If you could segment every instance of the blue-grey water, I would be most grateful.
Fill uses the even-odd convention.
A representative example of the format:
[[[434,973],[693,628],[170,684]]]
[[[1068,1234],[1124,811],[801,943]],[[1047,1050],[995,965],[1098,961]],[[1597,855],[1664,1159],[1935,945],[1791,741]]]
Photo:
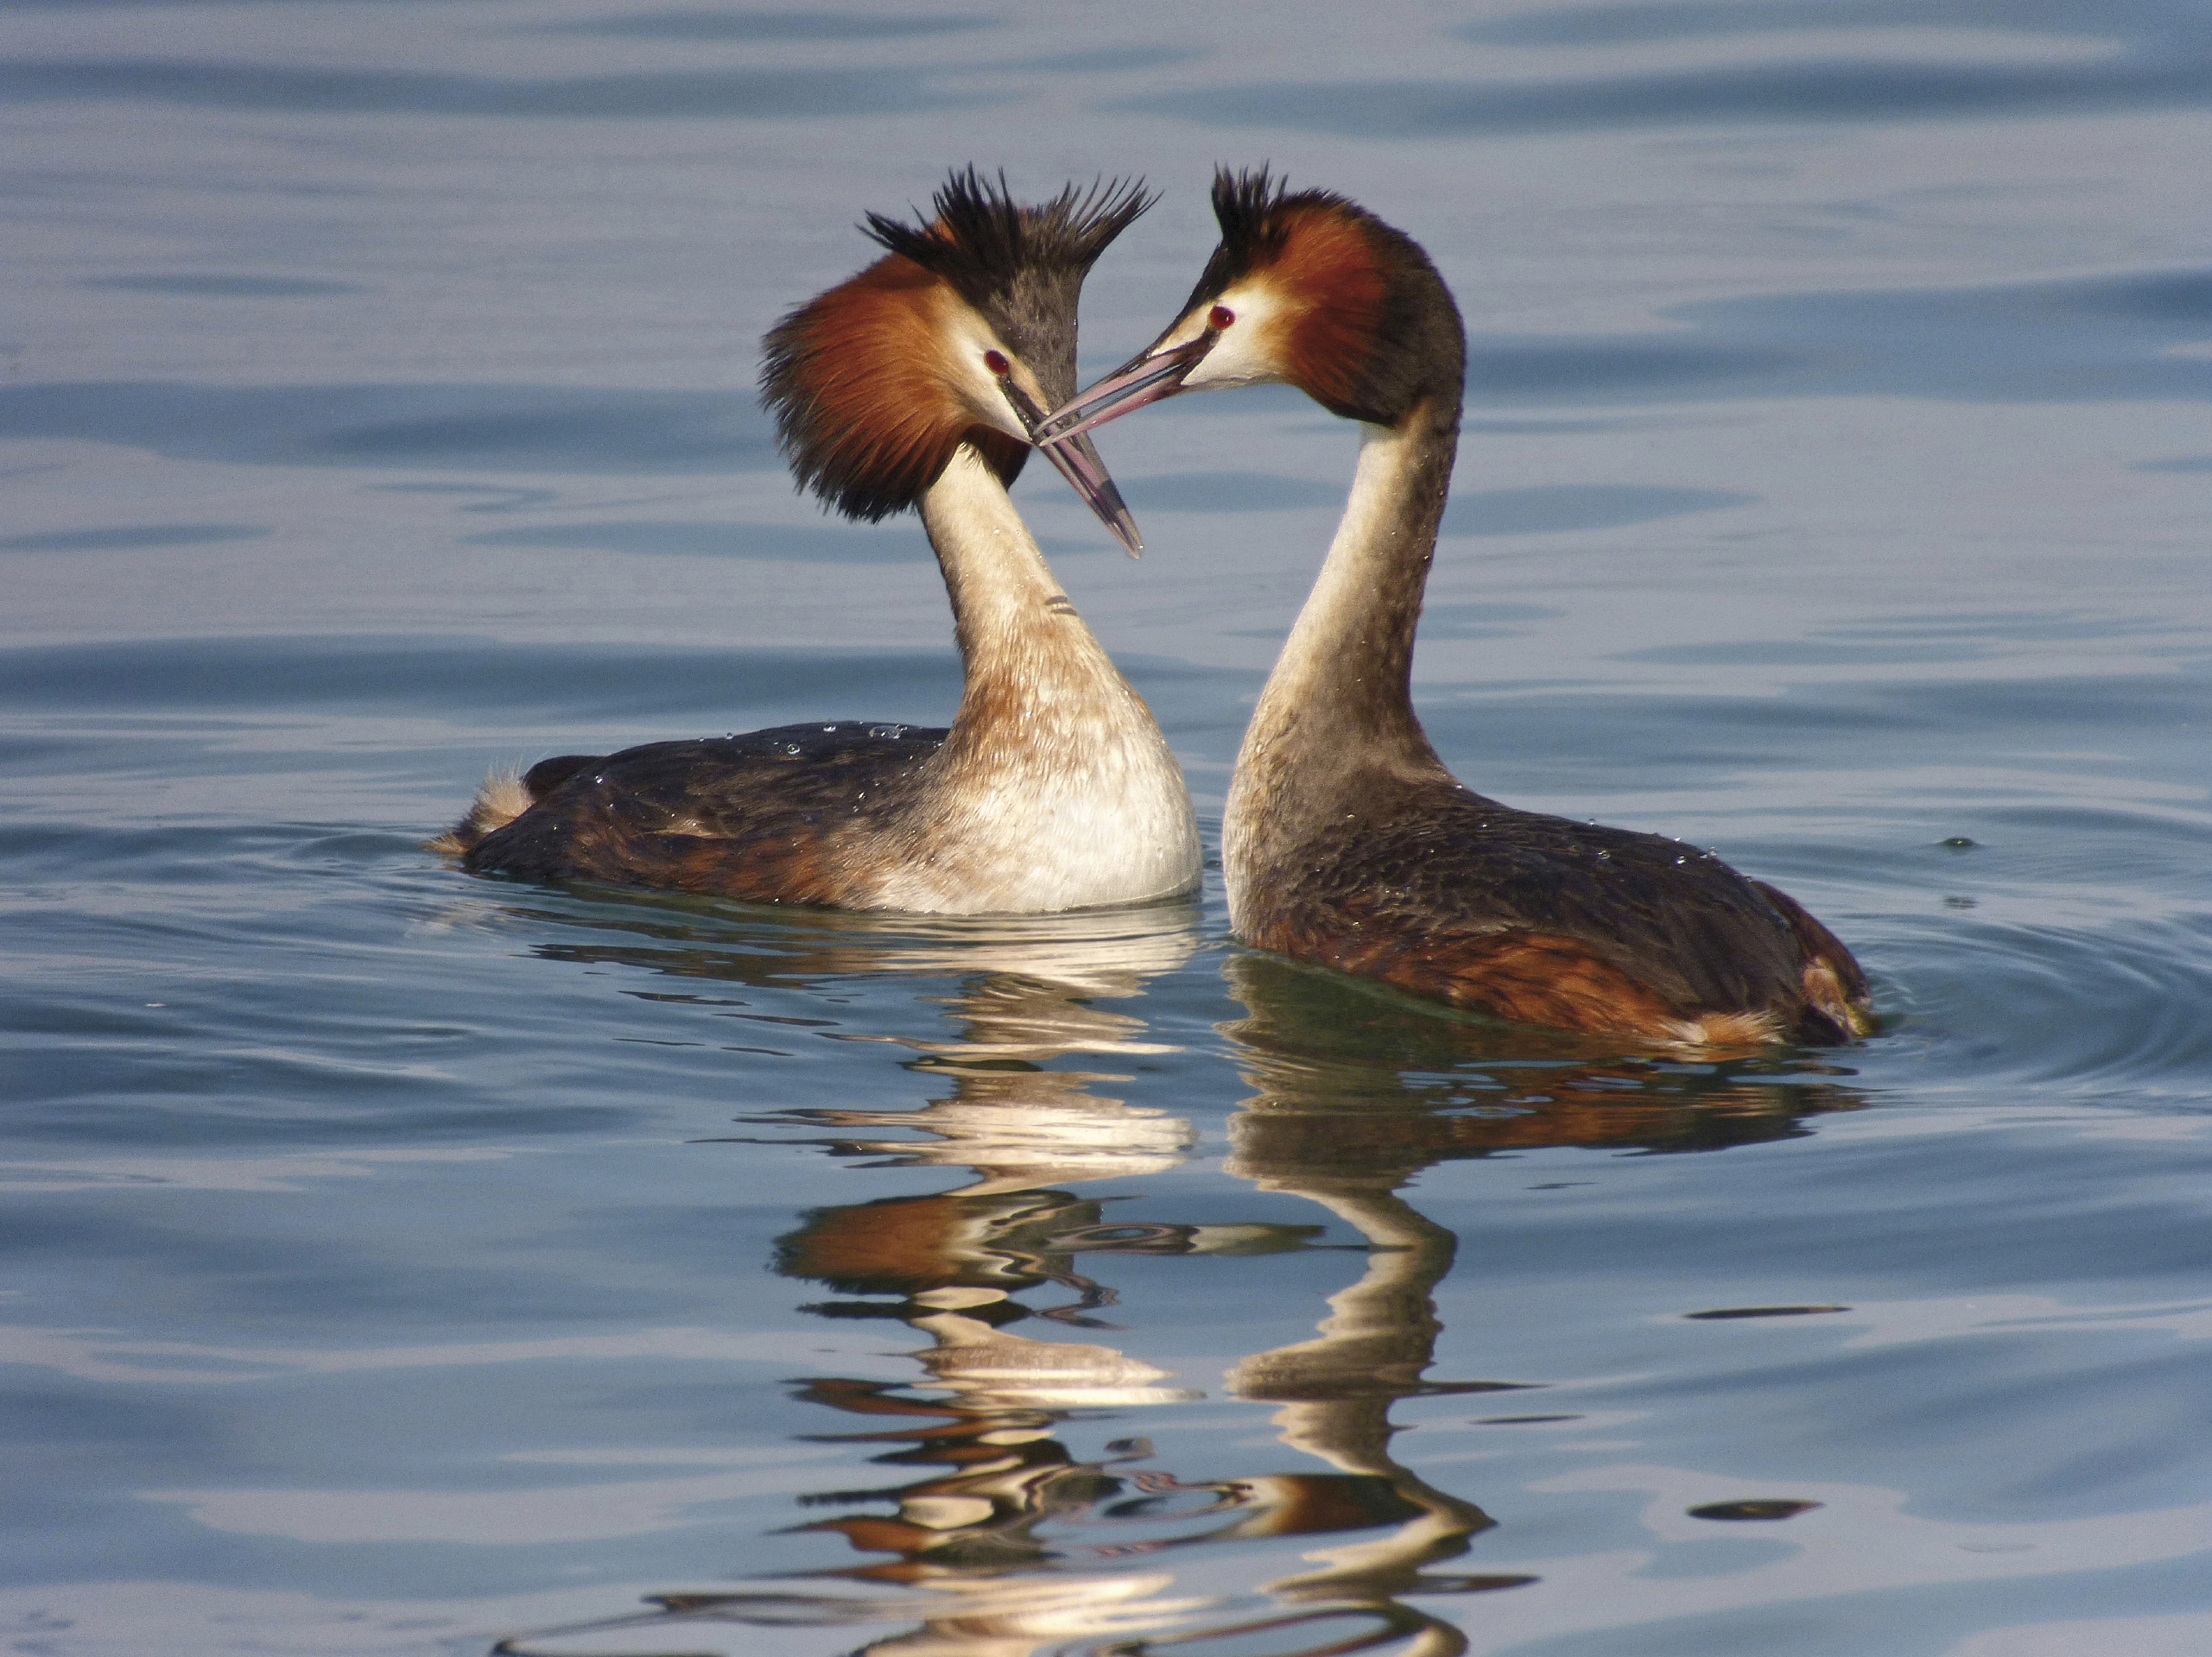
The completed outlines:
[[[675,0],[14,0],[0,16],[0,743],[5,985],[0,1650],[39,1657],[548,1654],[1518,1657],[2171,1657],[2212,1649],[2212,19],[2191,0],[1485,0],[1458,5],[850,3],[752,9]],[[1359,199],[1425,243],[1460,294],[1473,336],[1467,430],[1416,674],[1439,749],[1485,793],[1709,845],[1807,901],[1870,968],[1886,1028],[1855,1048],[1703,1064],[1460,1021],[1233,945],[1220,901],[1008,923],[827,915],[468,877],[421,848],[495,764],[823,716],[942,722],[958,689],[942,591],[914,520],[850,527],[793,495],[750,390],[762,330],[870,255],[852,225],[976,161],[1027,194],[1140,172],[1167,194],[1102,262],[1085,299],[1085,369],[1110,367],[1169,319],[1210,244],[1210,168],[1259,162]],[[1182,398],[1102,434],[1151,551],[1131,565],[1043,467],[1017,490],[1068,587],[1169,730],[1212,837],[1245,711],[1317,562],[1353,463],[1353,433],[1293,393]]]

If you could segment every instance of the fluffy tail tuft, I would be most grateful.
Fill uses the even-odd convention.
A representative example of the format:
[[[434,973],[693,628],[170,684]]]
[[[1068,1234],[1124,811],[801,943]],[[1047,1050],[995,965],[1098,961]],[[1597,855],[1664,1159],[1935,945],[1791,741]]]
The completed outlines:
[[[490,775],[463,818],[450,829],[427,843],[426,849],[455,857],[466,852],[483,838],[519,817],[533,802],[533,796],[520,775],[511,770],[495,770]]]

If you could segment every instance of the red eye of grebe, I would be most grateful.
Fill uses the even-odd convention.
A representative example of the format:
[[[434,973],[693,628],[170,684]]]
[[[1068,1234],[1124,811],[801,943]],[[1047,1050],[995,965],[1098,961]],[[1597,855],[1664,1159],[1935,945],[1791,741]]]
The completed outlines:
[[[1235,321],[1235,312],[1224,306],[1217,305],[1211,308],[1208,318],[1208,326],[1214,330],[1224,330]]]
[[[987,350],[984,355],[985,366],[995,376],[1004,377],[1011,374],[1011,365],[1006,357],[995,350]]]

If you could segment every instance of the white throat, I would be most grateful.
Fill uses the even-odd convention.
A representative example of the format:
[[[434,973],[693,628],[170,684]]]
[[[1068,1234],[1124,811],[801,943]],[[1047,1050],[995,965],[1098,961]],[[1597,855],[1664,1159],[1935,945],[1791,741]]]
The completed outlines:
[[[945,747],[934,759],[916,855],[886,873],[876,901],[888,907],[944,914],[1050,910],[1144,901],[1187,892],[1198,883],[1197,832],[1182,771],[1146,705],[1120,674],[1062,591],[997,475],[975,450],[964,444],[922,500],[922,515],[945,572],[967,679],[961,705]]]
[[[1374,598],[1418,553],[1409,547],[1404,504],[1420,456],[1421,440],[1398,428],[1363,423],[1359,460],[1345,509],[1323,566],[1263,688],[1241,745],[1225,811],[1224,862],[1234,897],[1239,870],[1260,868],[1255,844],[1264,820],[1286,808],[1298,787],[1295,775],[1315,756],[1369,741],[1372,736],[1347,708],[1344,690],[1376,652]]]

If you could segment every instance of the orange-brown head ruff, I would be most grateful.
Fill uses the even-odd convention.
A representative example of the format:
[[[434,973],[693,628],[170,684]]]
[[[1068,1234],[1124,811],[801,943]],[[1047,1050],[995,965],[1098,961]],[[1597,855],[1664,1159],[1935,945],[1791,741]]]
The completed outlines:
[[[972,443],[1010,484],[1029,452],[1017,419],[978,401],[976,357],[1000,352],[1014,383],[1027,375],[1046,408],[1074,390],[1076,300],[1083,276],[1108,243],[1153,199],[1136,186],[1103,185],[1082,193],[1072,187],[1043,206],[1020,206],[969,168],[935,193],[934,220],[915,227],[871,214],[865,229],[890,255],[787,316],[767,335],[761,390],[798,484],[846,515],[872,522],[916,504],[963,442]]]
[[[1177,391],[1270,383],[1294,383],[1340,417],[1393,427],[1425,405],[1432,421],[1455,428],[1464,379],[1465,340],[1457,309],[1438,273],[1416,243],[1341,196],[1318,190],[1290,194],[1263,169],[1243,174],[1217,172],[1213,200],[1223,234],[1176,321],[1140,355],[1054,412],[1038,431],[1049,450]]]
[[[1297,386],[1340,417],[1392,425],[1423,398],[1447,389],[1455,405],[1464,376],[1465,338],[1455,304],[1428,256],[1417,243],[1341,195],[1328,191],[1290,192],[1264,167],[1240,174],[1217,168],[1212,198],[1222,237],[1184,308],[1185,316],[1252,285],[1267,291],[1275,336],[1264,344],[1282,379]]]

